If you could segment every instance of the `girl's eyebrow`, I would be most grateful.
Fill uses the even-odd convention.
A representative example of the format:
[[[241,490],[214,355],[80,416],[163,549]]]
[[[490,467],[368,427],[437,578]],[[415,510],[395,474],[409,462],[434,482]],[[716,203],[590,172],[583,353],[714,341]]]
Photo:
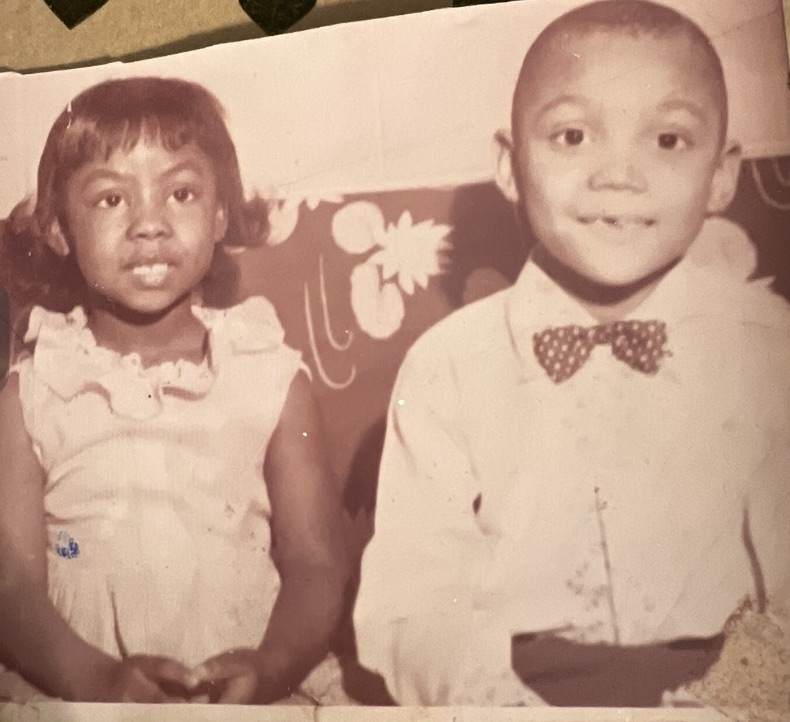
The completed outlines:
[[[98,181],[109,180],[114,181],[123,180],[126,175],[106,168],[100,168],[90,171],[83,179],[81,185],[86,186]]]
[[[92,170],[83,177],[81,185],[86,186],[96,182],[105,181],[121,182],[134,177],[134,173],[124,173],[104,167],[100,167]],[[160,178],[168,178],[181,172],[186,171],[190,171],[201,175],[202,171],[200,164],[190,159],[185,159],[168,168],[160,174]]]
[[[167,168],[160,176],[164,178],[177,174],[183,171],[190,171],[199,174],[203,173],[202,165],[191,159],[185,159]]]

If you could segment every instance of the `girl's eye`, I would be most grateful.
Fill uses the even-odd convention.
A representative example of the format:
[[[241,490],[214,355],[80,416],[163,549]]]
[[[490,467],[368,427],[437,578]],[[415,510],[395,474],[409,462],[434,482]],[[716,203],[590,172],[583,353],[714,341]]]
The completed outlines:
[[[97,206],[104,208],[116,208],[122,203],[123,199],[121,195],[117,193],[110,193],[102,196],[99,200]]]
[[[689,143],[679,135],[676,133],[662,133],[658,135],[658,147],[665,150],[674,150],[689,148]]]
[[[178,189],[173,192],[173,196],[175,200],[179,203],[185,203],[190,201],[195,198],[195,194],[192,189],[187,187],[183,187]]]
[[[553,140],[562,145],[572,147],[581,145],[585,140],[585,134],[583,130],[576,128],[567,128],[555,135]]]

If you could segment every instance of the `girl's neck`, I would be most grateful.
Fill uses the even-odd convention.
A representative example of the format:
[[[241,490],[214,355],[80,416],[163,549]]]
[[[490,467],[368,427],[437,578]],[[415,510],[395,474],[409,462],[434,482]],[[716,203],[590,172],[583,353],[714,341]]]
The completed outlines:
[[[169,361],[185,360],[197,363],[203,360],[206,350],[206,329],[191,311],[191,296],[186,296],[157,314],[143,314],[120,306],[104,298],[93,298],[88,312],[88,324],[98,345],[111,349],[122,355],[138,353],[144,366],[153,366]]]
[[[675,259],[669,264],[633,283],[620,286],[611,286],[597,283],[573,271],[552,256],[541,246],[537,244],[532,253],[531,258],[545,273],[575,299],[600,323],[608,323],[625,318],[639,307],[652,292],[664,276],[678,263],[679,259]]]

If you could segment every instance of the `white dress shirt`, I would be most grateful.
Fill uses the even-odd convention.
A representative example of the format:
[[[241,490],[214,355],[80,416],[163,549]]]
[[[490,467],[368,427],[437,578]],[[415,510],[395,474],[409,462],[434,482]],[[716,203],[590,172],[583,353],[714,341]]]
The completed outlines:
[[[532,334],[551,326],[597,323],[583,307],[529,261],[513,287],[458,311],[428,331],[407,354],[393,393],[379,481],[375,534],[364,556],[355,620],[360,662],[383,675],[394,698],[402,704],[511,704],[539,702],[517,679],[510,666],[511,635],[526,632],[554,632],[576,641],[638,644],[716,635],[743,599],[767,594],[772,606],[788,606],[790,588],[790,307],[762,283],[741,281],[722,269],[703,269],[685,260],[670,272],[630,318],[666,322],[669,353],[654,376],[639,372],[614,357],[607,346],[597,346],[579,372],[559,384],[552,382],[533,355]]]

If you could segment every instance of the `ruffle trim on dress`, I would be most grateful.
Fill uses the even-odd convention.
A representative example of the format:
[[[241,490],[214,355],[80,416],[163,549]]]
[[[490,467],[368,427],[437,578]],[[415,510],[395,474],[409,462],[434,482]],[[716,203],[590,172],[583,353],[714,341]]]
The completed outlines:
[[[123,354],[98,345],[88,325],[86,312],[80,305],[67,314],[53,312],[37,306],[31,311],[25,343],[36,342],[33,354],[33,370],[37,383],[42,383],[63,399],[69,400],[83,393],[98,392],[105,395],[113,411],[119,415],[140,420],[154,417],[161,411],[163,394],[172,393],[197,398],[205,396],[211,390],[217,370],[226,358],[239,354],[253,354],[271,352],[283,346],[284,332],[272,303],[261,297],[253,297],[229,309],[211,309],[194,306],[192,312],[208,331],[209,352],[200,364],[181,359],[145,368],[138,353]]]

